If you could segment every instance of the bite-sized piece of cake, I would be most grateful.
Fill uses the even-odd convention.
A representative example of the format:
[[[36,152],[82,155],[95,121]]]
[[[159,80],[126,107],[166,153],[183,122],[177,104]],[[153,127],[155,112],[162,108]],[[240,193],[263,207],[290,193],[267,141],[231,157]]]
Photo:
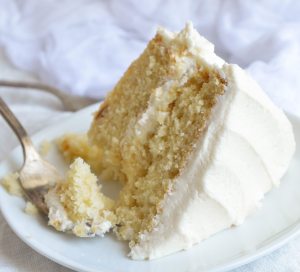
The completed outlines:
[[[119,238],[130,241],[131,252],[130,256],[135,259],[157,258],[180,250],[186,249],[219,231],[242,223],[246,217],[258,207],[265,193],[279,184],[281,178],[286,171],[295,148],[295,143],[291,125],[281,110],[274,106],[261,89],[242,69],[235,65],[228,64],[214,54],[214,46],[195,31],[190,23],[179,34],[160,29],[143,53],[129,68],[113,90],[107,97],[96,114],[89,132],[89,140],[99,150],[97,162],[105,175],[113,179],[121,179],[126,182],[116,206],[117,223],[115,230]]]
[[[56,230],[66,232],[71,232],[77,236],[82,237],[89,237],[97,235],[101,236],[112,228],[116,220],[113,210],[114,206],[114,201],[101,193],[101,186],[97,182],[97,177],[91,173],[90,168],[81,158],[77,158],[71,165],[66,179],[56,184],[56,186],[48,192],[45,198],[49,211],[49,225],[53,226]]]

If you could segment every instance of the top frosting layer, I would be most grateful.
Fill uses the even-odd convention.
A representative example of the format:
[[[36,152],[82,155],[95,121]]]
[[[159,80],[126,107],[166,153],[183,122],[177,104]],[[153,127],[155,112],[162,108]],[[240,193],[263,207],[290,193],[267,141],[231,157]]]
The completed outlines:
[[[183,173],[176,181],[173,193],[164,200],[163,211],[157,218],[158,223],[156,228],[150,233],[141,234],[141,242],[132,248],[131,255],[133,259],[155,258],[187,248],[221,230],[231,226],[241,224],[247,216],[259,206],[264,194],[274,186],[279,185],[281,178],[287,169],[295,148],[295,143],[291,125],[283,112],[274,105],[255,82],[240,68],[236,65],[228,65],[213,53],[213,45],[202,37],[189,24],[178,36],[178,43],[185,43],[192,56],[192,61],[201,61],[218,68],[221,75],[227,80],[228,85],[224,96],[220,97],[206,132],[198,144]],[[175,37],[173,33],[160,30],[166,41]],[[147,111],[155,116],[155,108],[150,103]],[[151,122],[151,115],[148,119],[143,115],[144,120]]]

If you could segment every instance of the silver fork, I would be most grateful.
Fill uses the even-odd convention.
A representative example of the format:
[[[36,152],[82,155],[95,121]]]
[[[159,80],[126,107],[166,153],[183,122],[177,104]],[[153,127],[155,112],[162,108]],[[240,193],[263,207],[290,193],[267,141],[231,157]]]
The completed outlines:
[[[18,81],[0,80],[0,87],[20,88],[31,89],[39,90],[40,91],[44,91],[54,95],[59,98],[62,102],[64,106],[65,109],[69,111],[76,111],[82,108],[100,101],[100,99],[97,99],[91,98],[75,95],[67,94],[60,90],[51,86],[39,83],[33,83]]]
[[[48,209],[45,203],[44,198],[45,195],[52,186],[61,179],[61,177],[56,168],[41,158],[37,151],[36,151],[30,138],[18,120],[0,96],[0,112],[4,118],[8,123],[13,130],[20,141],[23,151],[24,159],[24,163],[19,173],[19,180],[25,194],[30,201],[37,207],[40,212],[47,215],[48,213]]]

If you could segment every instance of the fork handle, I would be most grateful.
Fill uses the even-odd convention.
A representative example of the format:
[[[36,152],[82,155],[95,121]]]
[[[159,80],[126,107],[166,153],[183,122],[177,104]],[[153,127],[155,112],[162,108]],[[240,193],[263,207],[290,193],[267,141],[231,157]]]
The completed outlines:
[[[66,98],[66,95],[60,90],[51,86],[39,83],[33,82],[23,82],[4,80],[0,80],[0,86],[3,87],[22,88],[29,89],[42,90],[52,94],[56,96],[61,100],[64,102]]]
[[[28,157],[27,155],[31,154],[31,157],[37,155],[32,142],[26,131],[14,114],[9,108],[8,106],[0,96],[0,112],[1,114],[15,133],[19,140],[22,146],[24,158]]]
[[[63,104],[65,109],[69,111],[76,111],[82,108],[90,105],[99,102],[99,99],[90,98],[86,97],[79,96],[77,95],[67,94],[61,90],[51,86],[40,83],[32,82],[13,81],[7,80],[0,80],[0,87],[20,88],[23,89],[23,88],[28,89],[35,89],[35,90],[47,92],[55,96],[60,99],[60,100]]]

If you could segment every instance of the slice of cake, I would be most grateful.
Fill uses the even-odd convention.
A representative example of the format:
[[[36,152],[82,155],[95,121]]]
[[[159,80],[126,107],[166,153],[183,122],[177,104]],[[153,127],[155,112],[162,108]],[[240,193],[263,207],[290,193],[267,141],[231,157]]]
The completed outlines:
[[[49,211],[49,225],[53,226],[56,230],[66,232],[71,232],[77,236],[82,237],[89,237],[97,235],[103,236],[103,234],[110,230],[115,222],[115,216],[113,212],[114,204],[113,200],[105,196],[100,192],[101,187],[97,182],[97,177],[90,172],[90,167],[81,158],[77,158],[71,165],[66,180],[57,183],[55,187],[48,192],[45,198]]]
[[[129,68],[95,114],[89,133],[89,140],[98,150],[97,166],[105,178],[123,180],[125,185],[116,204],[116,212],[117,222],[115,231],[119,238],[130,241],[131,252],[130,256],[135,259],[150,259],[160,257],[189,247],[230,226],[241,224],[247,216],[257,208],[265,193],[275,186],[279,185],[281,178],[286,171],[295,148],[295,144],[291,125],[281,110],[274,106],[261,89],[242,69],[235,65],[228,64],[214,54],[214,46],[195,31],[190,23],[178,34],[160,29],[143,53]]]
[[[104,201],[105,197],[97,189],[96,179],[89,171],[88,167],[81,160],[72,166],[67,182],[57,186],[49,195],[48,202],[53,208],[50,212],[50,223],[60,230],[70,229],[78,235],[77,225],[82,236],[98,233],[102,234],[112,226],[120,239],[129,241],[132,259],[153,259],[187,248],[228,227],[241,224],[245,218],[259,207],[264,195],[274,186],[278,186],[287,169],[295,148],[295,143],[291,125],[281,110],[272,103],[257,84],[239,66],[228,64],[214,54],[214,46],[197,33],[190,23],[181,32],[175,33],[160,29],[139,58],[134,61],[96,113],[88,135],[67,135],[59,141],[60,150],[69,162],[78,156],[83,157],[104,180],[118,180],[124,183],[114,209],[111,200]],[[108,228],[92,229],[94,222],[104,222]],[[86,170],[87,175],[81,173],[82,165]],[[83,198],[91,200],[86,204]]]

